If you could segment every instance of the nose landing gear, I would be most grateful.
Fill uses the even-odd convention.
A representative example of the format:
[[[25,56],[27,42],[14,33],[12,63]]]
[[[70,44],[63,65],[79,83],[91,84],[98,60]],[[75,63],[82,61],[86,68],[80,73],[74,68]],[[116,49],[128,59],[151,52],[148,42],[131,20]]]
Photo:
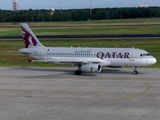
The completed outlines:
[[[134,71],[133,74],[136,75],[138,74],[137,67],[135,66],[133,66]]]

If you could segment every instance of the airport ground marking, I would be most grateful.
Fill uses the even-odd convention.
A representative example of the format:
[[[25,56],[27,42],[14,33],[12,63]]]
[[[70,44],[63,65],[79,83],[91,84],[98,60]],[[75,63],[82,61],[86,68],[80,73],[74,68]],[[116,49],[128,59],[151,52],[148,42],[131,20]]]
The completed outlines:
[[[101,104],[103,104],[108,100],[110,99],[104,99],[99,101],[98,101],[89,105],[76,108],[71,109],[58,112],[56,112],[44,115],[31,118],[32,119],[26,119],[29,120],[36,120],[37,119],[46,117],[58,114],[62,114],[71,112],[77,110],[88,108],[94,106]],[[122,99],[113,100],[111,101],[123,100],[127,100],[128,99],[137,97],[146,93],[150,90],[151,86],[148,82],[143,81],[139,80],[136,81],[142,82],[147,85],[147,88],[143,91],[139,93],[134,94],[128,97],[120,98]]]
[[[146,93],[150,90],[151,86],[148,82],[144,82],[147,86],[147,88],[143,91],[142,92],[131,95],[132,96],[122,98],[122,100],[124,100],[137,97]]]

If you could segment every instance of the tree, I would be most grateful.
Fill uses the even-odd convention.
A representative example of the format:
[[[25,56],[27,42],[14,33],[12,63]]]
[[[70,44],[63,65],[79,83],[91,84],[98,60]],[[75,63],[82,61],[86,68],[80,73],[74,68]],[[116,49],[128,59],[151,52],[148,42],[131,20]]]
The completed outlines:
[[[15,13],[9,10],[1,10],[0,8],[0,22],[35,22],[54,21],[85,21],[90,19],[93,20],[113,19],[130,18],[147,18],[156,17],[160,17],[160,7],[156,7],[140,8],[133,7],[131,8],[98,8],[92,9],[92,14],[90,14],[90,9],[79,9],[61,10],[55,10],[55,12],[52,17],[49,10],[42,9],[40,10],[35,10],[31,9],[27,10],[21,10]]]

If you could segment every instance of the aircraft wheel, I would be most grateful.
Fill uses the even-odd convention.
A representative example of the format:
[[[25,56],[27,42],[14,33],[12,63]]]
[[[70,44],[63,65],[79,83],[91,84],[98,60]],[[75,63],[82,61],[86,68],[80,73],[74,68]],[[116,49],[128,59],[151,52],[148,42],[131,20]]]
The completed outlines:
[[[138,71],[134,71],[133,74],[136,75],[138,74]]]
[[[83,73],[81,71],[77,70],[75,72],[76,75],[81,75]]]

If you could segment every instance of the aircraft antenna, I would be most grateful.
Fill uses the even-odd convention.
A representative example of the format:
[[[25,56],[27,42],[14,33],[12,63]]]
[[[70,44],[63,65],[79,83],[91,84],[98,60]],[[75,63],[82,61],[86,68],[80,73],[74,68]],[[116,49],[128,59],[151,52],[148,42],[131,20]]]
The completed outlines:
[[[14,12],[18,12],[18,0],[12,0],[12,11]]]

